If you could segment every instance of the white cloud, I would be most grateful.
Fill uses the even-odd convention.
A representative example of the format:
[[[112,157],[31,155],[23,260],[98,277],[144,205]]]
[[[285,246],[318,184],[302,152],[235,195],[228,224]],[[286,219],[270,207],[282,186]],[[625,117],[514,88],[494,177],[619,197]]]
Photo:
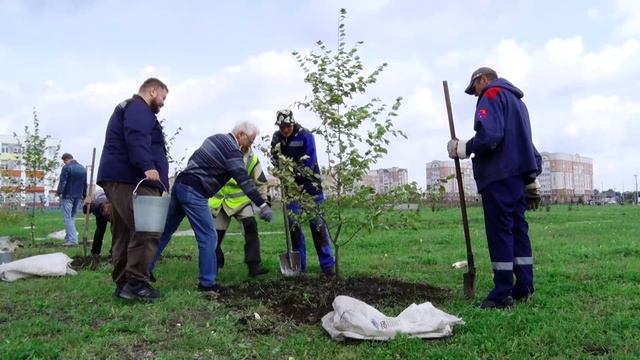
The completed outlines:
[[[571,119],[567,126],[567,134],[575,138],[584,139],[606,139],[606,141],[594,141],[593,148],[598,151],[605,150],[611,146],[611,143],[618,144],[631,144],[635,139],[638,133],[631,131],[634,129],[640,129],[640,127],[635,125],[640,114],[640,102],[625,101],[616,96],[605,96],[595,95],[587,98],[575,100],[572,105],[571,112]]]
[[[618,32],[625,36],[632,36],[640,34],[640,2],[633,0],[617,0],[614,4],[614,10],[617,16],[622,19],[621,23],[618,27]]]

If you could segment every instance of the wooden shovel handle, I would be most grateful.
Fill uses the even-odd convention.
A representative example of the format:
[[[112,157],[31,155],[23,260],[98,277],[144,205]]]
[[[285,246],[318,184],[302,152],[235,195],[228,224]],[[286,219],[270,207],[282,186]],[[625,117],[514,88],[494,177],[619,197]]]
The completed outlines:
[[[469,227],[467,213],[466,203],[463,184],[462,175],[459,158],[455,156],[454,160],[461,207],[462,217],[466,248],[468,271],[475,273],[475,268],[473,254],[471,245]],[[447,80],[443,81],[443,86],[450,129],[451,139],[456,139],[451,103]]]

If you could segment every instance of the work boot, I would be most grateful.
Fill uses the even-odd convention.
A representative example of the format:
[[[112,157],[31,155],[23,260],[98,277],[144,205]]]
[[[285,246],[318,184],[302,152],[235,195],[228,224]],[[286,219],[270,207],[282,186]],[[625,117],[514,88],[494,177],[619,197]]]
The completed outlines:
[[[513,298],[510,296],[508,296],[501,300],[492,300],[486,299],[481,303],[480,308],[483,309],[501,309],[511,307],[513,304]]]
[[[249,272],[249,276],[251,277],[255,277],[266,274],[270,271],[269,270],[261,266],[260,263],[248,263]]]
[[[322,270],[322,271],[324,275],[328,277],[332,277],[335,276],[335,271],[333,267],[325,269]]]
[[[92,254],[91,256],[90,265],[91,269],[95,269],[94,270],[99,266],[101,261],[100,254]]]

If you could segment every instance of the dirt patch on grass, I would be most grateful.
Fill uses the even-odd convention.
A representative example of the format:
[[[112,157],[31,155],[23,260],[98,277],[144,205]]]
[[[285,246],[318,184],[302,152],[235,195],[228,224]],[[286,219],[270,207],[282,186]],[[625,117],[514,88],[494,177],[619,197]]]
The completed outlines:
[[[583,346],[583,352],[587,353],[593,356],[604,356],[608,354],[609,354],[609,349],[606,347],[602,345],[592,344],[588,344]]]
[[[228,292],[215,299],[230,307],[242,310],[246,309],[248,299],[258,302],[284,321],[291,321],[297,324],[314,324],[319,322],[324,315],[333,310],[332,303],[335,297],[339,295],[346,295],[359,299],[384,312],[384,309],[404,309],[412,303],[422,303],[428,301],[437,304],[444,302],[451,294],[450,290],[436,287],[429,284],[419,283],[410,283],[395,279],[380,277],[358,277],[339,280],[303,276],[296,278],[285,278],[270,282],[253,282],[229,288]],[[241,319],[240,324],[248,323],[247,319]]]
[[[141,360],[149,360],[154,358],[154,354],[150,349],[148,344],[142,343],[136,343],[132,345],[128,355],[130,359]]]

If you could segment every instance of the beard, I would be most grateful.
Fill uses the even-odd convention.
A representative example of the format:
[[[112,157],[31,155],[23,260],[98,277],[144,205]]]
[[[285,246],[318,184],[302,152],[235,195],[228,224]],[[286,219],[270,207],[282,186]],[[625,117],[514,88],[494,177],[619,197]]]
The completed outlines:
[[[155,98],[151,99],[150,104],[149,103],[150,108],[154,114],[158,114],[160,110],[160,107],[157,101],[156,101]]]

